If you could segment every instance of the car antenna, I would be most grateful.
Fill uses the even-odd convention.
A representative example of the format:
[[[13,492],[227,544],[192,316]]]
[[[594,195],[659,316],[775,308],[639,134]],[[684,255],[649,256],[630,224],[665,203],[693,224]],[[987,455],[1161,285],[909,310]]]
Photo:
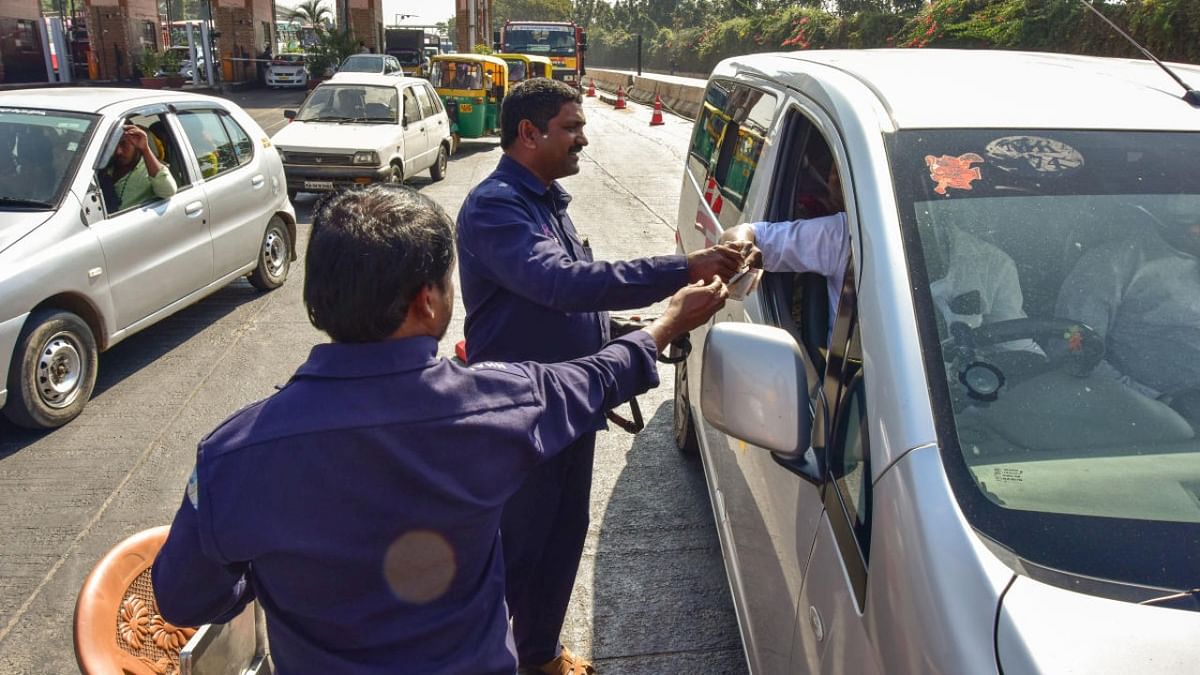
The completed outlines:
[[[1160,67],[1186,91],[1182,99],[1195,107],[1200,107],[1200,92],[1192,88],[1165,64],[1114,23],[1087,0],[1080,0],[1080,2],[1119,34],[1132,44],[1144,55]]]

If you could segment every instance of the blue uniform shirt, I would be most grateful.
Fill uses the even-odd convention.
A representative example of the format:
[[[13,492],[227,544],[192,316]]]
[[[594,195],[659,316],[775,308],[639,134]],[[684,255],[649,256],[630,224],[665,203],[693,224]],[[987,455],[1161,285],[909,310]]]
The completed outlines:
[[[566,210],[571,198],[556,181],[549,188],[521,164],[504,155],[495,171],[471,191],[458,215],[456,232],[462,295],[467,314],[465,328],[469,362],[484,360],[558,362],[594,353],[609,339],[608,318],[603,311],[639,308],[667,297],[689,282],[685,256],[672,255],[617,262],[594,262],[590,251],[584,247]]]
[[[317,345],[287,385],[274,395],[233,415],[200,443],[195,474],[152,571],[156,597],[164,617],[180,626],[228,620],[255,596],[266,611],[271,650],[279,673],[465,673],[513,673],[517,667],[504,604],[504,571],[499,527],[502,508],[529,470],[598,425],[605,410],[657,384],[654,342],[641,331],[612,342],[595,356],[553,365],[483,362],[467,368],[437,357],[434,337],[418,337],[374,343]]]

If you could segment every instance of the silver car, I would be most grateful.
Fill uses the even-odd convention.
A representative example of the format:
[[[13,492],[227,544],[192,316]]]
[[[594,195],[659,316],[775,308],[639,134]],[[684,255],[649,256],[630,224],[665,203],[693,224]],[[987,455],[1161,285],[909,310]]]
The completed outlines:
[[[681,448],[700,453],[749,665],[754,673],[1109,673],[1194,672],[1200,660],[1200,406],[1200,114],[1170,77],[1152,63],[1043,54],[884,50],[765,54],[726,60],[713,71],[686,161],[677,232],[684,252],[703,248],[744,222],[795,223],[755,232],[769,269],[743,302],[730,301],[711,326],[692,334],[693,352],[676,374],[676,438]],[[1171,66],[1185,80],[1200,84],[1200,67]]]
[[[80,414],[96,383],[98,353],[244,275],[258,289],[268,290],[283,284],[295,255],[296,218],[288,197],[282,163],[266,133],[241,108],[226,100],[199,95],[138,90],[70,88],[0,93],[0,405],[8,419],[30,428],[51,428],[64,424]],[[133,199],[118,193],[106,175],[124,128],[130,123],[146,134],[148,148],[176,180],[177,192],[168,198]]]

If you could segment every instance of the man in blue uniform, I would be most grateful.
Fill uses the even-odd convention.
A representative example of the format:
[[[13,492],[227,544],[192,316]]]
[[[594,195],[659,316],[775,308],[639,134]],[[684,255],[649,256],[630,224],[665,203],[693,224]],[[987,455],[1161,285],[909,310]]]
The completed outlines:
[[[516,86],[504,100],[501,115],[501,145],[505,152],[496,170],[470,193],[459,214],[457,237],[463,298],[467,313],[465,330],[468,361],[534,361],[552,363],[592,354],[610,339],[607,310],[639,308],[660,300],[689,283],[718,276],[726,280],[743,264],[739,247],[721,246],[687,255],[670,255],[619,262],[594,262],[589,248],[583,245],[566,210],[571,198],[555,180],[579,172],[579,152],[588,144],[579,91],[560,82],[535,77]],[[572,450],[536,469],[506,507],[502,526],[507,577],[507,596],[521,665],[551,673],[590,672],[590,666],[562,648],[559,640],[587,530],[595,434],[605,424],[599,418]]]
[[[606,409],[656,384],[655,354],[677,336],[707,320],[723,303],[727,291],[718,279],[677,293],[663,317],[649,328],[611,342],[595,355],[556,365],[479,363],[469,368],[436,357],[454,305],[452,222],[432,201],[409,190],[375,187],[337,196],[316,214],[307,254],[304,297],[311,322],[334,340],[315,347],[285,388],[229,418],[200,443],[195,472],[152,572],[158,605],[168,622],[185,626],[230,619],[255,597],[264,609],[273,657],[278,673],[445,674],[514,673],[517,663],[503,595],[504,576],[499,528],[502,506],[530,470],[600,424]]]

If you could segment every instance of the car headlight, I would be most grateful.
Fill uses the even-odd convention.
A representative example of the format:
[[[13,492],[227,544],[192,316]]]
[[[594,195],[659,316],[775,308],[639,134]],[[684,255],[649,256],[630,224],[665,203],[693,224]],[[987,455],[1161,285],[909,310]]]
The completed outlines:
[[[361,152],[356,152],[353,158],[353,163],[357,165],[379,165],[379,158],[377,152],[373,151],[359,151]]]

